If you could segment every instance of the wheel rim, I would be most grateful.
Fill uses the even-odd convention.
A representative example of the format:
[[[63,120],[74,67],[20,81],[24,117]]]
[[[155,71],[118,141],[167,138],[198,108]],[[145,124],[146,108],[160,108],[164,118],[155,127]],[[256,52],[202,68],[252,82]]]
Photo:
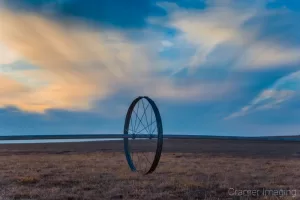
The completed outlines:
[[[153,172],[156,168],[159,162],[161,154],[163,142],[163,134],[162,123],[159,111],[156,105],[153,100],[148,97],[138,97],[133,101],[128,110],[125,121],[124,130],[124,134],[130,134],[133,138],[124,138],[124,150],[127,161],[129,166],[132,171],[138,172],[144,174],[148,174]]]

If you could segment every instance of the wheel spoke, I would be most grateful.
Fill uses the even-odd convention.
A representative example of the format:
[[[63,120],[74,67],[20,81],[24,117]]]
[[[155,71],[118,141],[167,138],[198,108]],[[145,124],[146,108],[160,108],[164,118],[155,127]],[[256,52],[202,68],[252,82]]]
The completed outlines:
[[[145,129],[145,126],[142,122],[142,121],[138,116],[136,113],[135,114],[137,117],[139,121],[139,123],[136,130],[138,130],[140,124],[142,124],[142,125]]]
[[[136,122],[137,118],[135,118],[135,121],[134,130],[137,130],[135,129],[136,127]],[[138,109],[137,113],[139,110],[139,101],[138,104],[138,108],[137,111]],[[133,112],[136,112],[134,110],[133,108]]]
[[[157,121],[153,121],[151,124],[146,127],[145,127],[141,130],[138,132],[135,131],[130,129],[125,129],[126,131],[130,131],[134,133],[135,134],[139,134],[140,133],[148,127],[152,125],[154,125],[152,124],[156,122]],[[156,129],[156,126],[153,132],[152,130],[152,133],[148,133],[150,134],[153,134]]]
[[[143,129],[138,132],[137,133],[137,134],[143,131],[144,129],[145,131],[145,128]],[[157,121],[154,121],[153,123],[148,126],[150,126],[155,122]]]
[[[138,125],[139,128],[139,126],[145,114],[145,111],[144,111],[142,116],[141,119],[139,117],[140,121]],[[146,109],[147,109],[149,105],[148,105]],[[137,114],[137,116],[138,116],[138,115]],[[144,126],[144,125],[143,124],[143,126]],[[137,129],[138,129],[138,128],[137,128]]]
[[[148,109],[149,103],[148,104],[146,110],[143,102],[143,101],[142,99],[142,103],[144,110],[144,112],[147,113],[147,109]],[[147,125],[149,125],[147,117],[147,114],[145,116]],[[149,126],[147,132],[150,133],[149,128]]]
[[[148,159],[146,155],[143,154],[146,159],[151,166],[151,163]]]
[[[157,127],[156,125],[153,131],[153,132],[150,133],[153,134],[157,128]]]
[[[132,132],[134,134],[138,134],[142,132],[142,131],[146,129],[145,127],[144,129],[143,129],[138,132],[136,132],[130,129],[125,129],[125,131],[130,132]],[[154,123],[156,123],[154,122],[156,121],[152,122],[152,125]],[[155,128],[153,132],[152,133],[157,129]],[[151,125],[151,124],[149,125],[150,127]],[[151,134],[150,132],[149,135]]]
[[[138,152],[137,154],[138,161],[137,163],[137,167],[139,170],[140,162],[140,157]]]
[[[153,172],[159,161],[159,158],[161,153],[162,137],[161,121],[158,110],[156,106],[150,98],[144,97],[138,97],[131,105],[130,115],[127,114],[126,121],[126,125],[123,132],[128,134],[126,141],[124,137],[124,142],[129,141],[128,148],[126,155],[127,160],[130,165],[131,169],[134,170],[134,169],[140,173],[147,174]],[[140,111],[141,108],[144,111]],[[133,165],[130,164],[131,162]]]

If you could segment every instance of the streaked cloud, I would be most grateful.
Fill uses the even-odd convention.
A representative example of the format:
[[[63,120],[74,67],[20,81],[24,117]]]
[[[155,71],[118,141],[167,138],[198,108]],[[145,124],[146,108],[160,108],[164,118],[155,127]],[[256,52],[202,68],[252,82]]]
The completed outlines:
[[[0,29],[0,41],[19,55],[32,65],[37,67],[37,69],[13,71],[6,75],[5,81],[10,85],[1,96],[0,107],[15,106],[23,110],[33,112],[43,112],[48,109],[58,109],[81,110],[91,109],[96,101],[100,101],[116,93],[121,89],[127,88],[134,93],[151,95],[158,98],[195,99],[199,100],[213,98],[220,95],[222,90],[213,91],[200,85],[178,86],[175,81],[156,73],[156,65],[160,65],[160,61],[154,52],[159,50],[148,48],[149,44],[142,41],[136,42],[127,38],[126,33],[116,30],[92,27],[77,19],[70,19],[60,22],[45,16],[29,12],[18,12],[5,8],[1,8],[0,16],[3,20]],[[22,81],[16,74],[21,74],[36,84],[31,84]],[[10,83],[7,79],[18,83],[26,92],[16,90],[14,84]],[[164,45],[171,46],[165,40]]]
[[[246,106],[244,106],[241,110],[230,115],[225,119],[228,119],[245,115],[259,110],[264,110],[277,108],[280,105],[284,103],[294,97],[300,90],[300,71],[297,71],[292,73],[277,80],[271,87],[264,90],[256,97]]]
[[[267,1],[256,1],[249,3],[244,1],[238,2],[230,0],[226,1],[217,1],[214,0],[206,2],[208,6],[204,9],[185,9],[171,3],[161,3],[158,5],[162,7],[170,14],[164,18],[157,17],[149,19],[150,23],[156,24],[177,29],[179,33],[173,40],[173,44],[181,44],[176,47],[181,48],[181,52],[189,52],[182,62],[191,70],[199,67],[210,66],[221,66],[228,61],[221,56],[225,50],[230,55],[229,59],[231,64],[230,69],[257,69],[281,67],[281,65],[300,63],[300,45],[285,45],[286,41],[293,39],[289,35],[297,32],[297,20],[298,14],[294,12],[277,10],[273,11],[265,8]],[[288,28],[292,33],[283,32],[276,32],[266,33],[265,27],[269,24],[264,24],[269,21],[275,27]],[[272,19],[279,14],[282,19]],[[223,48],[222,54],[218,50]],[[175,69],[176,73],[182,69]]]
[[[267,42],[256,42],[252,44],[249,44],[247,48],[238,60],[236,65],[240,68],[246,67],[250,69],[273,68],[278,68],[283,65],[290,64],[296,64],[300,63],[300,47],[286,47],[278,45],[274,42],[270,42],[266,41]]]
[[[6,64],[10,64],[20,59],[20,56],[16,54],[16,53],[9,49],[7,47],[0,43],[0,65]]]
[[[226,83],[217,81],[210,83],[198,81],[187,84],[180,84],[169,76],[177,73],[186,68],[194,70],[201,66],[218,66],[227,67],[229,71],[236,69],[257,69],[275,67],[291,63],[296,64],[300,61],[300,47],[296,45],[292,47],[275,41],[272,35],[261,39],[263,25],[258,18],[272,16],[272,12],[265,9],[265,2],[257,1],[253,4],[242,3],[233,3],[233,1],[218,1],[210,0],[205,9],[186,9],[170,3],[160,3],[159,6],[164,8],[168,13],[167,17],[149,18],[150,26],[140,30],[128,29],[116,29],[91,26],[80,19],[69,17],[60,21],[47,15],[24,11],[16,12],[2,6],[0,16],[3,21],[0,28],[0,38],[1,46],[7,54],[0,64],[10,64],[22,58],[37,68],[35,69],[24,69],[1,73],[8,79],[15,81],[26,88],[26,94],[14,95],[22,104],[17,102],[13,99],[7,99],[0,106],[15,105],[24,110],[42,112],[48,109],[63,109],[80,110],[91,109],[96,101],[101,101],[123,89],[128,89],[134,94],[141,94],[150,95],[157,98],[183,100],[203,100],[216,99],[234,88],[229,79]],[[168,28],[175,28],[178,33],[173,36],[167,37],[155,29],[151,29],[151,23]],[[289,92],[277,92],[270,88],[265,95],[270,93],[275,99],[283,98]],[[219,59],[222,53],[217,51],[221,48],[231,55],[228,59],[234,60]],[[127,36],[134,32],[145,36],[134,39]],[[180,56],[167,56],[176,51]],[[222,65],[230,60],[231,65]]]
[[[26,92],[26,87],[23,86],[17,82],[5,76],[1,75],[0,76],[1,87],[0,91],[1,97],[9,95],[15,95],[20,92]]]

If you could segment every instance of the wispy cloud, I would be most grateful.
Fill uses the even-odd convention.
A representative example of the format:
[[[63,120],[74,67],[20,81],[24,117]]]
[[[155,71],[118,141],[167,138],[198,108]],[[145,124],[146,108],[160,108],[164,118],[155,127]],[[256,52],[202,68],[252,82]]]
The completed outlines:
[[[125,88],[136,94],[143,94],[152,96],[157,98],[183,100],[200,100],[215,99],[232,89],[232,85],[221,82],[198,82],[191,84],[180,84],[174,79],[170,78],[170,74],[175,74],[186,68],[194,70],[201,66],[218,66],[227,67],[229,71],[235,69],[257,69],[275,67],[287,64],[297,64],[300,60],[300,47],[296,45],[292,46],[274,40],[275,36],[262,37],[264,24],[259,20],[263,17],[273,16],[272,12],[265,9],[265,1],[257,1],[253,4],[209,0],[205,9],[190,9],[180,8],[176,4],[164,3],[158,4],[168,12],[167,17],[149,18],[149,27],[137,30],[108,29],[90,26],[79,19],[69,17],[59,21],[40,14],[22,11],[16,12],[1,5],[0,48],[1,57],[0,65],[9,64],[20,59],[24,59],[36,68],[1,73],[6,79],[10,79],[26,89],[26,93],[15,94],[9,98],[2,100],[0,107],[11,105],[16,106],[24,110],[42,112],[48,109],[70,109],[80,110],[91,109],[96,101],[101,101]],[[162,33],[151,28],[151,24],[157,24],[166,28],[174,28],[178,31],[176,35],[168,38]],[[290,95],[283,92],[275,95],[273,89],[270,89],[272,96],[280,98],[285,95]],[[138,39],[127,37],[133,32],[140,33]],[[226,54],[231,54],[228,58],[222,57],[225,50]],[[164,55],[178,52],[178,56]],[[223,64],[230,61],[230,66]],[[222,53],[217,51],[223,47]]]
[[[270,88],[266,89],[263,91],[246,106],[245,106],[239,111],[232,114],[225,118],[228,119],[243,116],[256,111],[261,110],[272,109],[277,107],[293,97],[300,91],[300,71],[297,71],[292,73],[277,80]]]
[[[156,24],[177,29],[180,33],[173,39],[173,43],[178,45],[182,52],[189,52],[182,62],[190,69],[194,69],[201,66],[218,66],[223,65],[226,61],[218,51],[221,48],[226,49],[227,54],[233,54],[229,57],[232,59],[230,68],[239,69],[256,69],[278,67],[284,64],[296,64],[300,62],[300,45],[296,46],[283,45],[287,40],[292,40],[286,32],[279,32],[266,33],[264,28],[268,25],[264,21],[272,20],[275,27],[297,27],[297,14],[287,11],[272,11],[265,8],[267,1],[257,1],[249,3],[243,1],[239,2],[233,1],[207,1],[207,7],[204,9],[186,9],[178,7],[176,4],[166,3],[158,4],[165,9],[169,14],[166,18],[153,18],[149,22]],[[272,18],[279,14],[282,20]],[[292,34],[298,30],[291,28]],[[175,69],[174,71],[178,72],[181,70]],[[285,18],[289,19],[287,24]]]
[[[48,109],[59,109],[82,110],[91,109],[96,101],[102,100],[124,88],[130,89],[133,93],[150,95],[158,98],[195,99],[200,100],[222,95],[222,89],[212,90],[217,86],[206,87],[207,84],[180,86],[176,84],[174,80],[169,79],[156,73],[156,66],[161,64],[151,45],[142,41],[136,42],[127,38],[126,33],[110,29],[102,29],[88,26],[83,22],[75,19],[59,22],[39,14],[27,12],[18,12],[2,7],[0,14],[1,21],[0,32],[0,41],[38,69],[21,70],[7,74],[1,79],[7,86],[5,93],[1,93],[0,107],[15,106],[23,110],[33,112],[43,112]],[[17,72],[36,82],[33,85],[15,78]],[[165,46],[171,44],[164,42]]]
[[[16,53],[9,49],[7,47],[0,43],[0,65],[10,64],[20,59],[20,56],[16,54]]]
[[[292,64],[296,64],[300,63],[300,46],[296,47],[285,47],[275,43],[276,42],[264,41],[256,42],[248,45],[244,52],[237,61],[236,66],[239,68],[257,69],[266,68],[278,68],[283,66],[281,65]]]

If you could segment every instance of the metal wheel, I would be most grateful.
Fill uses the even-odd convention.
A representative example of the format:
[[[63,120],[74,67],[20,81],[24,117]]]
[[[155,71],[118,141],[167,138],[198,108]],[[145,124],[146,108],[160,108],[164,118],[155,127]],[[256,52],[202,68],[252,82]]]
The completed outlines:
[[[130,106],[127,113],[124,126],[124,134],[129,137],[124,137],[124,150],[127,161],[129,166],[131,170],[135,172],[139,172],[143,174],[149,174],[153,172],[156,168],[159,162],[162,150],[163,142],[163,130],[161,117],[158,109],[156,105],[153,100],[148,97],[144,96],[140,96],[133,101]]]

